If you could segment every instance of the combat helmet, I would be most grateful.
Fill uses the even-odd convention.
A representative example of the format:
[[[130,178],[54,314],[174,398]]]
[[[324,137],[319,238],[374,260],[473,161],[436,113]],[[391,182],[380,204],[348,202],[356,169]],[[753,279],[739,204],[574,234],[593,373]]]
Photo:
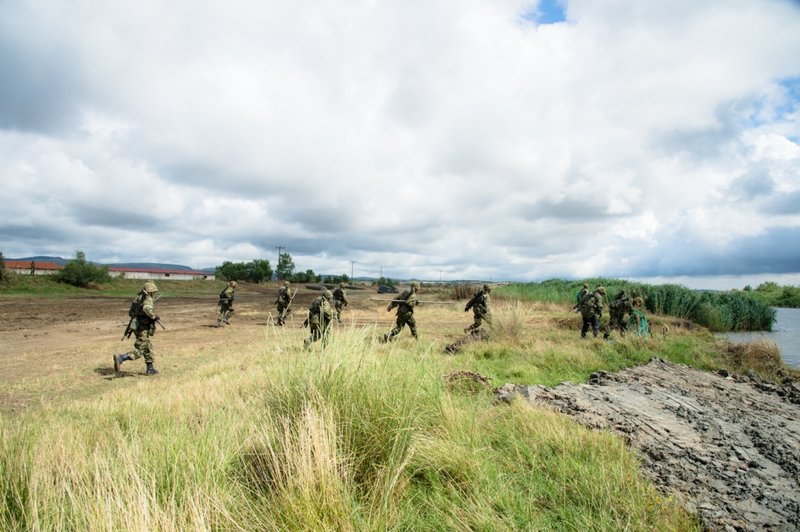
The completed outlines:
[[[410,285],[411,289],[418,290],[420,287],[419,283],[417,282],[412,282]]]
[[[324,298],[329,301],[332,300],[333,296],[331,291],[327,289],[325,289],[322,294],[323,298]]]
[[[151,281],[147,281],[143,286],[142,291],[143,291],[149,294],[153,294],[159,291],[155,283]]]
[[[235,288],[237,286],[237,282],[235,281],[230,281],[229,284],[230,286]]]
[[[486,292],[490,292],[491,290],[491,289],[488,284],[484,284],[482,289]]]
[[[602,295],[606,295],[606,291],[605,287],[601,286],[600,286],[595,290]]]

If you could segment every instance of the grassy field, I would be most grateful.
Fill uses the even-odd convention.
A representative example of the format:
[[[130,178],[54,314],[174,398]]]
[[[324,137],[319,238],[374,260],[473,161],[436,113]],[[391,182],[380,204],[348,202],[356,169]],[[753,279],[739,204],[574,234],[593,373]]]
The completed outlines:
[[[506,300],[495,303],[493,340],[471,345],[455,356],[443,355],[443,347],[469,320],[460,303],[423,308],[417,312],[422,339],[414,342],[405,332],[391,345],[377,342],[386,325],[364,325],[363,316],[387,314],[381,306],[369,309],[367,297],[358,319],[337,327],[328,346],[302,350],[302,332],[257,321],[246,332],[248,339],[192,349],[193,361],[154,378],[127,378],[90,393],[76,393],[0,418],[0,530],[697,530],[700,526],[671,498],[659,493],[640,474],[637,459],[620,438],[580,427],[567,418],[520,402],[510,406],[493,404],[491,390],[468,380],[452,382],[442,377],[456,370],[480,372],[496,387],[506,382],[553,385],[566,380],[584,382],[592,372],[639,364],[654,356],[703,368],[755,366],[767,373],[775,370],[739,352],[734,360],[708,331],[673,328],[669,335],[607,342],[578,340],[579,318],[563,305]]]

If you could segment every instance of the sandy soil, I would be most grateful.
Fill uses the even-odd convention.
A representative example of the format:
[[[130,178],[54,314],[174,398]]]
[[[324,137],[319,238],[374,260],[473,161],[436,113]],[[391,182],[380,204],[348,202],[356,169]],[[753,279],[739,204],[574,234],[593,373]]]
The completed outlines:
[[[130,298],[99,297],[66,299],[50,298],[0,297],[0,414],[19,412],[35,404],[91,395],[114,386],[132,386],[134,379],[125,377],[142,377],[145,367],[142,359],[125,363],[120,373],[113,373],[112,354],[125,352],[132,348],[133,337],[121,342],[130,301],[136,294],[131,294]],[[218,296],[172,297],[167,294],[156,303],[156,310],[168,330],[158,330],[154,339],[157,367],[163,375],[185,371],[213,357],[213,353],[221,347],[230,350],[250,345],[264,336],[265,327],[274,327],[277,286],[239,285],[230,326],[215,328]],[[373,297],[389,299],[391,295],[379,295],[373,290],[350,290],[347,295],[350,302],[343,315],[343,324],[374,325],[381,330],[391,328],[395,314],[385,312],[385,303],[369,300]],[[300,346],[308,331],[300,328],[308,306],[321,292],[300,286],[288,322],[281,333],[296,337]]]
[[[506,385],[496,391],[498,398],[505,401],[518,394],[535,404],[553,408],[592,428],[610,430],[621,435],[639,452],[644,470],[665,493],[680,493],[688,509],[698,513],[703,523],[711,530],[800,530],[800,386],[789,382],[780,386],[760,381],[754,375],[737,377],[712,374],[654,359],[649,364],[612,374],[599,371],[584,385],[565,383],[556,387]]]

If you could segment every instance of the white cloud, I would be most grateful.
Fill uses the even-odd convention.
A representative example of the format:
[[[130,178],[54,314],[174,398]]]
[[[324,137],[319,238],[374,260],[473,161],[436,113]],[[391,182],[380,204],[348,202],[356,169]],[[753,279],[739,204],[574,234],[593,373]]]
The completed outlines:
[[[656,275],[685,273],[679,261],[653,262],[649,257],[686,253],[688,241],[728,247],[756,235],[799,227],[783,195],[800,190],[800,158],[797,91],[783,80],[800,78],[800,6],[788,0],[741,0],[652,2],[575,0],[566,3],[566,23],[537,26],[522,15],[536,11],[536,2],[477,0],[311,2],[122,2],[70,5],[52,1],[0,3],[0,76],[9,81],[0,92],[0,193],[10,206],[7,225],[0,224],[0,241],[7,256],[84,248],[92,259],[179,261],[197,267],[261,257],[274,262],[275,245],[285,245],[300,269],[346,268],[353,259],[376,274],[382,265],[395,276],[525,278],[573,275],[648,274],[637,269],[648,263]],[[778,253],[783,272],[793,260]],[[741,184],[760,192],[756,198],[744,193]]]

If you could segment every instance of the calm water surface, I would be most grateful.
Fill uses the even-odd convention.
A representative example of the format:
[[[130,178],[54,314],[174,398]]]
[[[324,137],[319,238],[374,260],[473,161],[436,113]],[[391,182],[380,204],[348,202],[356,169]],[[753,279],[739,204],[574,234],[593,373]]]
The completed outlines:
[[[782,357],[787,364],[796,367],[800,367],[800,309],[777,308],[777,319],[772,332],[751,332],[721,333],[720,336],[725,337],[735,342],[747,343],[759,338],[764,338],[775,342],[779,347]]]

